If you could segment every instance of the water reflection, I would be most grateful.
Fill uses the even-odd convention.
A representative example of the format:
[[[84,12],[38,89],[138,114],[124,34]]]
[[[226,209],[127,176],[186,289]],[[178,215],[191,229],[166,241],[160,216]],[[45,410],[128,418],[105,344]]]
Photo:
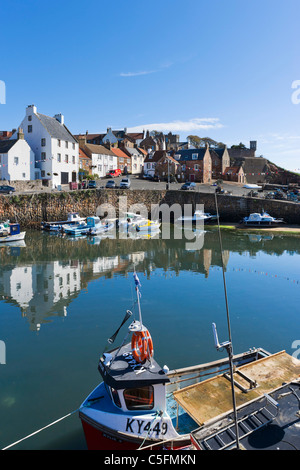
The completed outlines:
[[[202,243],[202,249],[188,249],[185,239],[176,239],[164,240],[158,237],[139,236],[138,238],[112,239],[108,237],[78,238],[74,239],[37,232],[28,232],[26,243],[2,246],[0,250],[1,267],[0,272],[0,298],[6,302],[19,307],[22,315],[27,319],[31,330],[37,331],[53,317],[65,317],[68,313],[68,306],[90,282],[101,277],[124,276],[135,269],[143,273],[149,278],[156,269],[178,276],[180,272],[185,270],[197,272],[207,278],[212,270],[221,266],[221,258],[219,248],[217,231],[209,229],[195,234]],[[231,253],[246,253],[253,257],[262,251],[271,255],[279,255],[286,251],[290,253],[299,253],[299,239],[290,237],[254,236],[245,233],[234,234],[223,232],[223,258],[226,269]]]

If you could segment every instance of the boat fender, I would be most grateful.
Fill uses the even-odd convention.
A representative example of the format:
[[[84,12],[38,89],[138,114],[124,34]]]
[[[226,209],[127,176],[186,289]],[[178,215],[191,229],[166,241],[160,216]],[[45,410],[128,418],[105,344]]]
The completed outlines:
[[[153,344],[151,336],[148,330],[146,329],[143,331],[138,331],[133,333],[131,342],[132,354],[135,360],[140,363],[144,362],[146,359],[150,359],[153,355]]]

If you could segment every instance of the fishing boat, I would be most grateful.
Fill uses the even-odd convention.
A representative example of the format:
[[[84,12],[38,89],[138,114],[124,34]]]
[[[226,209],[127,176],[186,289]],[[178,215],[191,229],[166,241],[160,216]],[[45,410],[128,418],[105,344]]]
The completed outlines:
[[[17,241],[24,240],[26,232],[24,231],[21,232],[19,223],[9,223],[7,228],[7,226],[5,226],[0,232],[0,243],[12,242]]]
[[[190,222],[194,223],[199,222],[207,223],[216,220],[217,216],[209,213],[206,213],[202,210],[196,210],[193,215],[184,215],[178,218],[176,222]]]
[[[277,226],[284,223],[284,219],[277,219],[269,215],[267,212],[263,211],[262,213],[253,213],[243,219],[242,224],[243,226],[261,227],[268,226],[266,227],[274,226],[272,227]]]
[[[67,225],[63,226],[63,230],[65,234],[71,235],[76,237],[78,236],[91,234],[92,230],[100,229],[98,228],[102,227],[102,223],[99,217],[97,216],[90,216],[86,218],[86,223],[83,222],[78,224],[72,225]]]
[[[261,348],[252,348],[241,354],[233,355],[225,280],[224,285],[227,313],[229,340],[219,343],[216,325],[212,323],[214,343],[218,351],[226,351],[229,356],[213,362],[171,370],[166,366],[161,367],[154,359],[154,345],[149,331],[143,323],[140,299],[140,280],[135,272],[134,279],[137,298],[138,318],[131,321],[127,333],[119,346],[111,348],[122,326],[132,317],[133,313],[128,310],[118,329],[108,340],[108,344],[100,358],[98,366],[102,381],[88,396],[81,405],[79,411],[88,448],[92,450],[181,450],[249,448],[267,448],[271,438],[277,447],[285,444],[285,433],[289,433],[290,445],[300,449],[300,438],[298,430],[300,414],[300,360],[283,351],[273,354]],[[259,432],[267,432],[273,436],[263,444]],[[282,403],[283,414],[277,413]],[[222,254],[223,276],[224,266]],[[220,238],[221,253],[223,252]],[[288,405],[293,401],[293,406]]]
[[[47,231],[58,231],[62,230],[63,227],[67,225],[78,225],[84,223],[86,219],[85,217],[80,217],[78,212],[73,212],[69,213],[68,212],[67,220],[49,222],[45,221],[43,221],[41,225],[41,229]]]

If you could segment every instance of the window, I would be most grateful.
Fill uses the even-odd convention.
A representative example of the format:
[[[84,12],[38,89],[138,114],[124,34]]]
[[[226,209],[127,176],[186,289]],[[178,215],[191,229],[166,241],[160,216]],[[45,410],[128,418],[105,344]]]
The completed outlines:
[[[193,153],[192,156],[192,160],[197,160],[198,158],[198,154],[197,153]]]
[[[46,146],[46,140],[47,139],[43,138],[41,140],[41,146]]]
[[[22,177],[25,178],[26,177],[26,173],[22,173]]]
[[[65,163],[68,163],[69,159],[68,155],[66,153],[65,158]]]
[[[174,158],[177,160],[180,160],[181,154],[175,154]]]
[[[59,139],[58,138],[57,143],[58,147],[61,147],[61,140]]]
[[[41,159],[42,161],[46,161],[46,154],[47,153],[43,152],[41,154]]]
[[[199,169],[199,165],[197,164],[195,164],[194,167],[195,170],[198,170]]]
[[[98,165],[98,171],[99,173],[102,172],[102,165]]]
[[[57,155],[57,161],[60,162],[61,162],[61,155],[59,152]]]
[[[41,177],[45,177],[45,170],[42,170],[41,173]]]
[[[65,144],[65,148],[68,148],[68,142],[66,140]]]
[[[18,165],[19,161],[19,157],[14,157],[14,164]]]
[[[121,404],[120,399],[118,393],[115,389],[111,388],[111,393],[114,404],[118,407],[121,408]]]
[[[32,125],[28,125],[28,133],[31,133],[32,131]]]
[[[28,121],[32,121],[32,116],[30,114],[28,117]]]
[[[72,156],[72,163],[75,164],[75,156]]]
[[[75,151],[75,143],[74,144],[73,142],[72,147]]]
[[[153,409],[154,405],[154,390],[152,385],[142,387],[130,389],[125,389],[123,393],[127,409],[130,410],[134,410],[141,409],[146,410]]]

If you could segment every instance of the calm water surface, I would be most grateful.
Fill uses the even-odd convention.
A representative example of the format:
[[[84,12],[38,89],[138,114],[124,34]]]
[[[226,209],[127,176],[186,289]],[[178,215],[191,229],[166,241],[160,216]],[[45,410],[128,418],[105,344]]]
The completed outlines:
[[[217,230],[208,228],[203,236],[204,243],[201,250],[186,250],[186,240],[138,239],[134,240],[86,239],[73,240],[39,232],[27,232],[25,246],[0,246],[0,339],[6,346],[5,364],[0,364],[0,444],[2,448],[78,408],[85,397],[100,381],[97,364],[110,336],[119,326],[127,309],[133,306],[134,290],[132,273],[135,267],[141,282],[143,319],[153,338],[156,360],[171,369],[209,361],[224,357],[224,353],[218,353],[214,348],[211,324],[216,321],[221,342],[228,339],[221,262]],[[297,341],[300,346],[299,308],[300,300],[300,238],[276,235],[263,237],[243,232],[239,234],[222,233],[234,353],[240,353],[254,346],[263,347],[271,352],[284,349],[290,354],[297,354]],[[14,449],[86,449],[85,442],[77,412],[60,423],[17,445]],[[127,332],[124,325],[118,337],[121,341]]]

